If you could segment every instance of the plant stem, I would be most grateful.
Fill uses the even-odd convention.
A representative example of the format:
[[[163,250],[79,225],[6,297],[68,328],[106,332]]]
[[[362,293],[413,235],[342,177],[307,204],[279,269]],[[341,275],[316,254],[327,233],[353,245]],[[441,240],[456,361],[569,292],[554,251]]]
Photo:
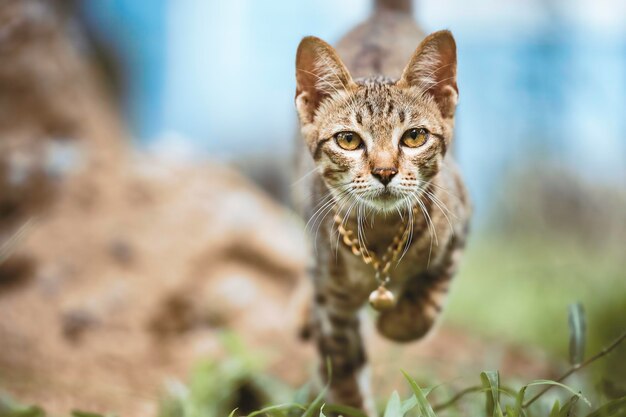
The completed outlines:
[[[615,349],[616,347],[626,339],[626,331],[619,336],[608,346],[604,348],[599,352],[585,361],[582,362],[573,366],[556,380],[556,382],[561,382],[574,373],[583,368],[587,366],[593,362],[605,356]],[[553,385],[549,385],[542,389],[539,393],[523,404],[523,408],[526,408],[536,401],[539,398],[552,388],[555,386]]]
[[[475,386],[469,387],[464,389],[460,391],[448,400],[442,403],[433,406],[433,411],[439,411],[448,407],[455,403],[463,397],[468,394],[476,392],[479,392],[483,390],[483,386]]]

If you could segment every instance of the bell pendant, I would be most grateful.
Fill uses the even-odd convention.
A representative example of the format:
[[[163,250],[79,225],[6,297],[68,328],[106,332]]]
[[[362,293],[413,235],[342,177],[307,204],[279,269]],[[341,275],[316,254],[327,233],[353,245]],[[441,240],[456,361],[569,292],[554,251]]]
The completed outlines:
[[[372,307],[376,310],[380,312],[390,309],[394,307],[396,302],[394,294],[389,290],[382,285],[375,290],[370,294],[369,298],[369,302]]]

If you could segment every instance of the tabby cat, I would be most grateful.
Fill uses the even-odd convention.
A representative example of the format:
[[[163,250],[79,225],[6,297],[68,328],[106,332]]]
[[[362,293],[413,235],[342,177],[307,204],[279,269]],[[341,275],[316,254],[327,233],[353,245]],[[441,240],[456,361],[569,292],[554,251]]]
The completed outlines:
[[[373,415],[367,380],[365,347],[359,330],[360,312],[369,299],[380,303],[376,326],[381,335],[396,341],[405,342],[421,338],[431,329],[441,310],[465,242],[470,214],[467,194],[450,152],[458,93],[456,78],[456,44],[450,31],[439,31],[424,38],[412,16],[409,0],[377,0],[373,15],[341,40],[336,50],[317,37],[305,37],[298,46],[296,64],[296,105],[304,141],[300,181],[312,196],[302,209],[311,229],[315,248],[314,265],[311,269],[313,286],[308,333],[315,339],[321,358],[321,376],[327,381],[326,359],[330,361],[332,374],[328,401],[363,409]]]

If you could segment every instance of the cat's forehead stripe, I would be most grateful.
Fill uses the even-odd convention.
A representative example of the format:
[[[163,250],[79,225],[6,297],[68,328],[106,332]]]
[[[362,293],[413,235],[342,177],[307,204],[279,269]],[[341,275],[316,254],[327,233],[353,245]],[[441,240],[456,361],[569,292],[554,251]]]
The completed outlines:
[[[397,79],[381,75],[374,75],[376,76],[364,77],[355,79],[354,82],[358,85],[369,87],[373,86],[386,85],[392,85],[396,83]]]

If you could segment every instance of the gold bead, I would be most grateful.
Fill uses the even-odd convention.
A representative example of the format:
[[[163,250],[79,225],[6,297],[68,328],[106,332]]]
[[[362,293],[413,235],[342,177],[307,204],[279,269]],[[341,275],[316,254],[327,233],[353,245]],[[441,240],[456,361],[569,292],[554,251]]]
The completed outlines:
[[[395,297],[392,292],[387,289],[381,285],[369,295],[369,302],[372,307],[379,312],[391,309],[395,306]]]

